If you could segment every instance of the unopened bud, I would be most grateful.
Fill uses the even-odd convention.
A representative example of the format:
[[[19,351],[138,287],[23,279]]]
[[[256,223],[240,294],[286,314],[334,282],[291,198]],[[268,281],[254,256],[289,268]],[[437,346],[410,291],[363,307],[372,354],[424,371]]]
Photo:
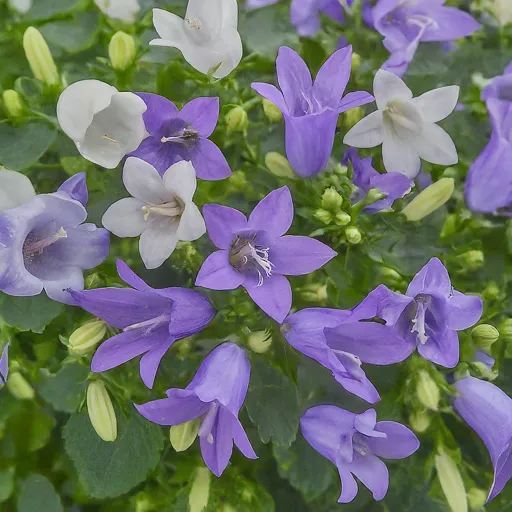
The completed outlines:
[[[49,85],[55,85],[60,83],[60,78],[56,66],[49,48],[43,36],[36,28],[31,26],[26,29],[23,38],[23,45],[25,53],[33,74],[39,80]]]
[[[427,371],[421,370],[418,376],[417,386],[416,390],[418,398],[423,405],[428,409],[433,410],[438,410],[440,398],[440,392],[437,384]]]
[[[85,324],[74,331],[69,338],[69,350],[78,355],[84,355],[92,351],[104,337],[107,331],[107,324],[100,319],[96,319]]]
[[[203,512],[208,506],[211,475],[210,471],[207,468],[201,467],[197,468],[195,476],[189,496],[188,504],[189,504],[189,512]]]
[[[422,191],[401,211],[409,221],[418,221],[429,215],[442,206],[450,199],[454,191],[454,182],[453,178],[442,178]]]
[[[12,89],[8,89],[3,92],[2,97],[3,102],[5,110],[7,114],[10,118],[15,118],[23,116],[24,108],[23,103],[21,97],[16,91]]]
[[[248,114],[243,107],[239,106],[233,108],[226,114],[225,118],[227,125],[228,133],[241,132],[245,131],[249,124]]]
[[[350,226],[345,229],[345,235],[347,240],[350,244],[355,245],[359,244],[362,240],[362,236],[360,232],[357,227],[353,226]]]
[[[248,335],[248,345],[251,350],[256,353],[262,354],[268,351],[272,344],[272,333],[268,331],[265,330],[252,332]]]
[[[507,319],[501,323],[498,330],[501,338],[507,345],[512,344],[512,319]]]
[[[488,493],[482,489],[476,488],[471,488],[467,493],[467,499],[470,509],[475,511],[479,511],[484,510],[484,507],[487,501]]]
[[[378,189],[370,189],[367,194],[364,200],[367,205],[373,204],[374,203],[385,198],[387,194],[385,194]]]
[[[342,211],[337,213],[334,220],[335,220],[335,224],[341,227],[348,225],[351,221],[351,216],[347,213]]]
[[[339,210],[343,202],[343,198],[334,187],[328,187],[324,192],[322,196],[322,207],[326,210],[335,212]]]
[[[483,252],[479,250],[471,250],[457,256],[457,260],[464,269],[470,272],[480,269],[484,264],[485,258]]]
[[[393,286],[399,286],[403,284],[403,277],[395,270],[391,268],[387,267],[381,267],[379,273],[382,281],[386,284]]]
[[[279,177],[283,177],[287,178],[296,179],[296,176],[293,171],[288,161],[285,157],[280,154],[276,152],[270,152],[265,155],[265,164],[269,171],[275,175]]]
[[[102,381],[97,380],[90,383],[87,390],[87,407],[92,426],[100,438],[107,442],[112,442],[116,440],[117,436],[117,420],[111,399]]]
[[[322,208],[320,208],[314,212],[314,217],[326,225],[331,223],[333,219],[332,214],[326,210]]]
[[[431,422],[430,416],[427,411],[417,411],[410,415],[409,420],[410,425],[415,432],[422,433],[426,431],[429,427]]]
[[[468,508],[466,493],[463,481],[457,465],[449,455],[441,448],[435,458],[435,465],[440,484],[452,512],[467,512]]]
[[[229,180],[229,186],[234,190],[240,191],[244,191],[249,184],[246,178],[246,176],[243,170],[234,171]]]
[[[201,417],[181,424],[175,425],[170,428],[170,441],[172,446],[178,453],[187,450],[194,442],[198,434],[201,422]]]
[[[266,99],[263,99],[262,104],[265,115],[269,121],[273,123],[277,123],[281,121],[283,117],[281,110],[273,103]]]
[[[135,59],[136,53],[136,46],[134,38],[130,35],[118,30],[114,35],[110,41],[108,51],[111,64],[114,69],[120,71],[124,71],[132,65]]]
[[[352,72],[355,72],[360,67],[361,59],[361,58],[359,54],[355,52],[353,52],[352,55]]]
[[[20,400],[32,400],[35,396],[35,391],[22,374],[16,371],[10,373],[6,384],[7,388],[12,395],[16,398]]]
[[[487,324],[482,324],[477,326],[472,330],[471,335],[473,342],[485,351],[489,352],[491,347],[499,338],[500,334],[498,330],[494,326]]]
[[[452,213],[447,216],[445,221],[441,230],[440,237],[443,238],[447,238],[453,235],[457,232],[458,226],[458,218],[457,214]]]
[[[501,293],[499,288],[497,284],[493,281],[492,281],[487,284],[487,285],[483,292],[483,298],[489,301],[494,301],[500,298]]]

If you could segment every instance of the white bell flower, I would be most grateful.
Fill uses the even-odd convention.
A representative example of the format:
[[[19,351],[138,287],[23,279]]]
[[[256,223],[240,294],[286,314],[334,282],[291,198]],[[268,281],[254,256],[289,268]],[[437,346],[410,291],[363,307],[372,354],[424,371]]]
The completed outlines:
[[[456,164],[458,160],[457,150],[450,136],[436,123],[444,119],[455,109],[459,94],[459,86],[451,86],[434,89],[414,99],[412,92],[399,77],[387,71],[379,70],[374,78],[374,93],[378,110],[364,118],[347,133],[344,139],[345,144],[358,148],[371,148],[382,144],[383,161],[387,172],[399,172],[413,179],[420,171],[422,159],[432,163],[446,166]]]
[[[32,0],[8,0],[9,5],[14,9],[20,13],[23,14],[27,13],[31,8],[33,3]]]
[[[120,20],[127,23],[133,23],[136,19],[136,17],[140,10],[140,7],[137,0],[94,0],[95,3],[104,14],[110,18]]]
[[[126,189],[133,197],[125,198],[113,204],[104,214],[102,222],[105,228],[120,238],[140,236],[139,249],[143,262],[148,269],[158,268],[169,258],[179,241],[192,241],[201,237],[206,231],[205,222],[198,208],[192,201],[196,188],[196,173],[192,163],[185,161],[180,161],[169,168],[162,178],[152,165],[140,159],[132,157],[127,159],[123,172],[123,179]]]
[[[114,87],[97,80],[85,80],[74,83],[65,89],[59,99],[57,106],[57,117],[62,129],[75,143],[78,150],[84,158],[103,167],[110,169],[114,169],[126,155],[136,150],[147,135],[143,118],[143,113],[147,110],[147,106],[139,96],[130,92],[120,92]]]
[[[484,5],[494,16],[500,25],[504,26],[512,22],[512,4],[511,0],[488,0]]]
[[[237,29],[238,21],[238,8],[236,0],[189,0],[185,19],[161,9],[153,9],[153,23],[161,39],[151,40],[150,45],[174,47],[181,51],[188,63],[200,72],[207,74],[214,69],[213,78],[223,78],[236,68],[240,61],[243,53],[242,42]]]
[[[34,188],[28,177],[27,177],[21,173],[13,171],[0,167],[0,211],[2,211],[18,207],[26,203],[36,195]]]

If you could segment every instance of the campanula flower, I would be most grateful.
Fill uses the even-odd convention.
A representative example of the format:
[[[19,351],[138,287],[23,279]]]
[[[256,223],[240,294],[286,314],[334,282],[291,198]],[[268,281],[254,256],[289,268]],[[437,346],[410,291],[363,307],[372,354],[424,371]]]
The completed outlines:
[[[306,440],[316,451],[336,465],[341,480],[342,488],[338,503],[350,503],[357,496],[358,488],[354,475],[371,491],[375,500],[380,500],[385,497],[389,484],[389,475],[387,467],[381,459],[403,459],[414,453],[419,447],[419,441],[412,431],[400,423],[389,421],[376,422],[376,410],[370,409],[360,414],[355,414],[335,406],[323,405],[308,409],[300,421],[301,431]]]
[[[209,237],[219,250],[210,255],[203,264],[196,279],[196,286],[217,290],[231,290],[243,286],[257,305],[280,324],[289,312],[292,302],[292,291],[286,275],[304,275],[316,270],[332,259],[337,253],[320,241],[304,236],[285,236],[293,221],[293,201],[289,190],[286,186],[273,191],[258,203],[248,219],[239,211],[229,207],[213,204],[205,205],[203,212]]]
[[[0,211],[11,209],[22,205],[31,200],[36,194],[33,186],[28,177],[18,172],[13,171],[0,167]]]
[[[177,287],[155,289],[149,286],[122,261],[118,259],[117,270],[120,278],[134,288],[109,288],[93,289],[80,292],[70,291],[76,303],[83,309],[100,318],[111,326],[123,330],[120,334],[108,339],[99,346],[92,360],[91,367],[92,372],[101,372],[117,367],[134,358],[143,355],[140,361],[140,375],[147,388],[152,388],[161,359],[174,342],[202,330],[215,317],[215,311],[206,297],[196,291]]]
[[[206,231],[205,223],[198,208],[192,201],[196,188],[196,177],[194,168],[190,162],[182,161],[171,166],[162,177],[152,165],[137,158],[130,157],[126,161],[123,172],[123,180],[126,188],[133,197],[122,199],[111,206],[104,215],[102,222],[105,228],[121,238],[140,236],[139,249],[145,266],[149,269],[159,268],[169,257],[179,241],[193,241],[202,236]]]
[[[132,23],[135,21],[136,17],[140,10],[140,7],[137,0],[94,0],[94,2],[101,11],[108,17],[122,21],[126,23]]]
[[[238,30],[238,11],[237,0],[189,0],[186,14],[184,19],[174,14],[161,9],[153,9],[153,22],[160,39],[151,40],[150,45],[173,47],[179,50],[190,65],[202,73],[207,74],[211,73],[214,78],[223,78],[232,72],[240,63],[243,53],[242,43]]]
[[[455,109],[459,94],[459,86],[444,87],[430,91],[416,98],[411,91],[401,79],[388,71],[378,70],[374,80],[374,93],[378,110],[363,118],[345,135],[344,143],[357,148],[370,148],[382,145],[383,162],[387,172],[400,172],[412,179],[420,172],[422,159],[435,164],[444,165],[452,165],[458,162],[457,150],[450,136],[436,123],[446,118]]]
[[[188,103],[179,111],[171,101],[159,95],[147,93],[138,93],[147,106],[147,110],[144,115],[144,121],[149,135],[132,155],[150,163],[162,175],[175,163],[183,160],[191,161],[196,171],[198,178],[206,180],[221,180],[231,175],[231,170],[224,156],[218,147],[208,139],[216,127],[219,115],[219,99],[208,97],[194,99]]]
[[[219,477],[228,465],[232,452],[234,443],[244,456],[251,459],[257,459],[256,455],[239,420],[238,415],[246,396],[250,377],[250,364],[243,349],[232,343],[224,343],[216,348],[205,358],[193,379],[185,389],[168,389],[166,398],[136,406],[139,412],[150,421],[162,425],[179,425],[200,418],[201,422],[198,433],[203,459],[210,470]]]
[[[287,157],[294,171],[302,177],[310,177],[322,171],[327,163],[332,152],[337,121],[339,114],[353,108],[373,101],[373,97],[365,92],[352,92],[342,97],[350,77],[352,62],[352,47],[348,46],[337,51],[324,63],[313,82],[307,65],[297,53],[288,47],[281,47],[276,62],[278,80],[281,91],[272,85],[264,83],[253,83],[252,87],[259,94],[276,105],[282,111],[285,121]]]
[[[6,383],[8,378],[9,369],[8,364],[8,352],[9,344],[6,344],[3,349],[0,358],[0,386]]]
[[[320,15],[325,15],[342,24],[345,20],[345,9],[351,7],[355,0],[292,0],[290,15],[292,24],[297,28],[299,35],[304,36],[314,36],[321,27]]]

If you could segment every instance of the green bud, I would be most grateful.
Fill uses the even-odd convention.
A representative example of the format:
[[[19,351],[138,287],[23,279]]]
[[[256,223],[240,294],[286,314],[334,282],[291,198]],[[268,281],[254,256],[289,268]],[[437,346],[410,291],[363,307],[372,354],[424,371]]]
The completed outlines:
[[[450,199],[454,191],[454,182],[453,178],[442,178],[422,191],[401,211],[409,221],[418,221],[429,215],[442,206]]]
[[[325,210],[321,208],[321,209],[316,210],[314,213],[314,217],[326,225],[331,223],[333,219],[332,214],[326,210]]]
[[[10,372],[6,385],[8,390],[14,397],[20,400],[30,400],[34,399],[35,395],[35,391],[22,374],[18,372]]]
[[[487,284],[487,285],[483,292],[483,296],[486,300],[490,301],[494,301],[499,299],[501,294],[500,290],[497,284],[493,281],[492,281]]]
[[[248,345],[251,350],[256,353],[261,354],[266,353],[272,344],[272,333],[266,330],[251,332],[248,336]]]
[[[73,353],[81,356],[90,353],[103,339],[107,331],[107,324],[98,318],[83,325],[74,331],[70,336],[68,348]]]
[[[201,512],[207,508],[209,499],[209,493],[211,474],[207,468],[199,467],[197,469],[190,493],[188,503],[190,512]]]
[[[409,420],[410,425],[415,432],[422,433],[426,431],[430,427],[431,419],[427,411],[417,411],[410,415]]]
[[[458,215],[453,213],[448,215],[445,221],[441,230],[440,237],[443,238],[447,238],[457,233],[458,225]]]
[[[43,36],[36,28],[31,26],[26,29],[23,38],[23,45],[25,53],[33,74],[37,79],[49,85],[55,85],[60,83],[60,78],[56,66],[49,48]]]
[[[416,391],[419,400],[427,409],[434,410],[438,410],[440,398],[440,392],[437,384],[427,371],[421,370],[418,375]]]
[[[508,344],[512,344],[512,319],[507,319],[501,323],[498,329],[500,334],[501,339],[508,345]]]
[[[226,114],[225,118],[227,125],[228,133],[241,132],[245,131],[249,125],[249,121],[247,113],[242,106],[238,106],[233,108]]]
[[[265,164],[269,171],[275,175],[279,177],[283,177],[287,178],[296,179],[296,176],[293,171],[288,161],[285,157],[280,154],[276,152],[270,152],[265,155]]]
[[[359,68],[360,67],[361,59],[360,55],[355,52],[353,52],[352,55],[352,72],[356,72]]]
[[[348,213],[341,211],[336,214],[335,219],[335,224],[342,227],[347,225],[352,221],[351,217]]]
[[[109,44],[108,51],[111,64],[114,69],[120,71],[124,71],[132,65],[136,56],[136,44],[134,38],[130,35],[118,30],[113,36]]]
[[[233,190],[241,191],[245,191],[247,186],[249,186],[245,173],[241,170],[236,170],[232,175],[229,180],[228,184],[232,187]]]
[[[472,330],[471,335],[473,341],[477,345],[484,350],[488,352],[493,344],[499,339],[500,334],[498,330],[494,326],[487,324],[482,324],[477,326]]]
[[[467,498],[470,509],[476,511],[484,510],[484,507],[487,501],[488,493],[482,489],[476,488],[471,488],[467,493]]]
[[[23,102],[20,96],[16,91],[12,89],[8,89],[3,92],[2,97],[3,102],[5,110],[7,114],[10,118],[14,118],[21,117],[24,111],[24,107]]]
[[[102,381],[97,380],[90,383],[87,390],[87,407],[90,420],[93,427],[96,432],[101,439],[106,442],[112,442],[116,440],[117,436],[117,420],[111,399]]]
[[[364,198],[364,202],[368,205],[372,204],[386,197],[386,194],[382,193],[379,189],[370,189],[367,194],[365,200]]]
[[[465,489],[463,481],[457,465],[449,455],[441,448],[435,458],[435,465],[440,484],[452,512],[467,512],[468,507]]]
[[[455,179],[454,180],[458,179],[459,175],[458,170],[454,167],[447,167],[443,172],[442,177],[451,178]]]
[[[328,187],[324,192],[322,196],[322,208],[326,210],[336,212],[341,208],[343,202],[343,198],[337,191],[334,187]]]
[[[351,128],[365,117],[365,110],[361,107],[355,107],[345,112],[341,117],[343,124],[346,128]]]
[[[485,363],[478,361],[471,363],[473,370],[477,372],[477,377],[487,380],[492,381],[496,379],[499,374],[496,370],[490,369]]]
[[[395,270],[391,268],[387,267],[381,267],[379,273],[382,281],[386,284],[393,286],[399,286],[403,284],[403,277]]]
[[[464,270],[471,272],[480,269],[484,264],[485,258],[483,252],[479,250],[471,250],[457,256],[457,260]]]
[[[353,226],[350,226],[345,229],[345,235],[347,240],[350,244],[355,245],[359,244],[362,240],[362,236],[360,232],[357,227]]]
[[[175,425],[170,428],[170,442],[176,452],[182,452],[188,449],[194,442],[198,434],[201,422],[201,417],[181,424]]]
[[[281,110],[273,103],[266,99],[263,99],[262,103],[263,107],[264,113],[268,120],[273,123],[277,123],[281,121],[283,117]]]

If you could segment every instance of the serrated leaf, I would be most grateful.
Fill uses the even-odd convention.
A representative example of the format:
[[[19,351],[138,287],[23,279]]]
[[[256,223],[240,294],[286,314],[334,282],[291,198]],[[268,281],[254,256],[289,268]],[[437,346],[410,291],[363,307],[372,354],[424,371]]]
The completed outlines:
[[[50,481],[45,477],[41,475],[33,474],[23,482],[18,500],[18,512],[63,512],[63,507],[60,498],[54,489]]]

